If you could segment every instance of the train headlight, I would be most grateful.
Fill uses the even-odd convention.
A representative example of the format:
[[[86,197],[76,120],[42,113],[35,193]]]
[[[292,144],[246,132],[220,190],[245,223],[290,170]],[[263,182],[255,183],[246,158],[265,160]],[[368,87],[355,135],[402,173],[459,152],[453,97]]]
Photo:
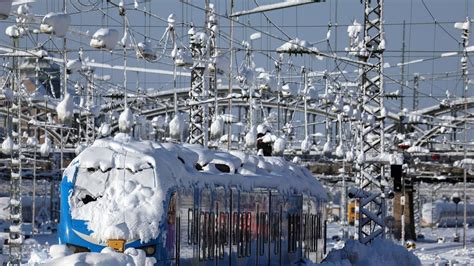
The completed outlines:
[[[152,246],[148,246],[143,248],[143,251],[144,249],[146,255],[149,256],[155,255],[154,254],[156,250],[155,246],[153,244]]]

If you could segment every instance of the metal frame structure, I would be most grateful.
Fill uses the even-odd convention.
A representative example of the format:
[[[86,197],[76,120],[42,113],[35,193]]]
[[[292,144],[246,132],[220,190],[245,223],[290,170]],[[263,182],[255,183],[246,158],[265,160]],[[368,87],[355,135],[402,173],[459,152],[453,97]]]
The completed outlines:
[[[383,82],[383,55],[384,47],[380,47],[383,41],[383,0],[364,0],[364,33],[363,38],[364,42],[363,47],[359,54],[359,60],[371,64],[365,64],[361,65],[361,96],[359,100],[359,110],[367,119],[370,115],[375,121],[372,123],[362,121],[359,128],[359,158],[358,163],[359,171],[357,180],[360,188],[368,193],[369,196],[360,199],[359,214],[358,236],[361,243],[365,244],[379,237],[384,237],[385,233],[385,226],[384,219],[386,214],[386,210],[384,194],[385,186],[388,184],[385,179],[385,168],[383,164],[380,160],[380,155],[384,154],[385,143],[384,142],[384,121],[385,115],[383,97],[384,93]],[[378,145],[372,142],[373,139],[379,139]]]

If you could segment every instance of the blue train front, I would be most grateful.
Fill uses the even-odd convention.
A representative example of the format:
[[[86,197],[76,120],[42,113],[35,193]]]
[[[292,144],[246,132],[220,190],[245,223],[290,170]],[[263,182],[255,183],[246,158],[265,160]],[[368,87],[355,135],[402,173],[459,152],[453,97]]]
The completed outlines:
[[[131,247],[143,250],[148,257],[154,257],[158,265],[212,265],[221,264],[244,265],[288,265],[303,261],[321,262],[326,252],[326,193],[320,184],[307,170],[278,158],[216,152],[193,146],[136,141],[120,137],[99,140],[82,152],[65,170],[61,186],[60,242],[67,245],[75,252],[99,252],[108,245],[121,253]]]

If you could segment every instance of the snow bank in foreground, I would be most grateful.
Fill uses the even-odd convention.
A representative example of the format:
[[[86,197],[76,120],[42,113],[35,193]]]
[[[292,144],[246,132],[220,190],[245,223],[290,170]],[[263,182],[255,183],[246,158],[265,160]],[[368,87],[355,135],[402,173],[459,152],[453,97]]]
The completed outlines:
[[[377,266],[381,265],[388,266],[394,266],[403,265],[412,266],[421,265],[419,259],[413,254],[401,246],[396,244],[389,240],[383,239],[376,239],[370,244],[364,245],[357,241],[353,240],[348,240],[345,244],[344,248],[339,250],[332,250],[321,264],[315,264],[322,266],[350,265],[359,266]]]
[[[104,266],[115,265],[138,266],[149,266],[154,265],[156,261],[154,257],[146,258],[144,251],[139,249],[129,248],[123,253],[118,253],[108,247],[104,248],[100,253],[92,253],[90,252],[78,253],[70,255],[70,252],[67,252],[68,248],[64,245],[52,245],[49,251],[49,256],[47,256],[45,250],[39,250],[33,253],[29,262],[28,265],[45,265],[52,266],[75,265],[87,265]]]

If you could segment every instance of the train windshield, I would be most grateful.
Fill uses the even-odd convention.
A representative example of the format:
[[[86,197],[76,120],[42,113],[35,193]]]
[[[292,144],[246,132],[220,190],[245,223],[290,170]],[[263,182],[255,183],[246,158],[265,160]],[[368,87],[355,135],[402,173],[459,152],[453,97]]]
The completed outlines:
[[[80,207],[94,201],[98,198],[102,197],[107,188],[115,184],[124,184],[130,181],[137,185],[141,185],[141,187],[154,188],[156,187],[156,181],[153,167],[149,167],[147,168],[143,168],[135,172],[127,169],[121,169],[113,168],[103,172],[99,169],[79,168],[74,186],[74,191],[72,197],[72,207]]]

